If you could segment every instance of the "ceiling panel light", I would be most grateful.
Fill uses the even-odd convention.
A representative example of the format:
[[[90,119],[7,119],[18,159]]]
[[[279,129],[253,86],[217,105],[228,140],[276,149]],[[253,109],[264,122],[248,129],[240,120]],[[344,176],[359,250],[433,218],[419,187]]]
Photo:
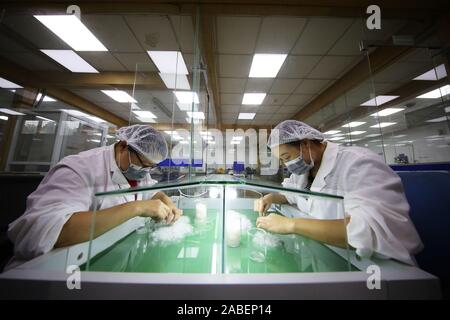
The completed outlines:
[[[162,74],[170,74],[187,75],[188,71],[181,52],[177,51],[146,51],[158,69]]]
[[[334,135],[341,132],[340,130],[331,130],[324,133],[325,134],[330,135]]]
[[[7,114],[14,115],[26,115],[23,113],[17,112],[10,109],[4,108],[0,108],[0,112]]]
[[[359,122],[355,121],[357,122],[351,122],[344,125],[341,127],[350,128],[357,127],[366,123],[367,122]]]
[[[40,50],[45,54],[69,70],[76,73],[99,73],[99,72],[72,50]]]
[[[137,101],[126,92],[121,90],[101,90],[103,93],[107,95],[114,100],[120,103],[137,103]]]
[[[447,76],[447,75],[444,63],[434,68],[413,79],[414,80],[419,80],[432,81],[439,80]]]
[[[387,108],[375,113],[371,114],[371,116],[376,117],[382,117],[391,115],[401,111],[405,110],[405,108]]]
[[[256,114],[257,113],[239,113],[238,119],[241,120],[250,120],[254,119],[254,118]]]
[[[3,120],[7,121],[8,119],[8,117],[6,116],[0,116],[0,119]]]
[[[275,78],[277,75],[287,56],[287,54],[254,54],[253,59],[249,75],[250,78]]]
[[[266,95],[266,93],[244,93],[243,99],[242,102],[243,105],[261,105]]]
[[[45,95],[42,101],[45,102],[56,102],[56,100],[50,97],[46,96]],[[43,94],[39,93],[36,98],[36,101],[40,101],[40,100],[42,96],[42,95]]]
[[[380,123],[369,127],[373,128],[382,128],[394,125],[397,123],[395,122],[380,122]]]
[[[439,88],[426,93],[419,96],[416,98],[425,99],[434,99],[446,96],[446,95],[450,94],[450,85],[446,85]]]
[[[380,106],[399,97],[400,96],[388,95],[379,95],[374,98],[367,101],[361,104],[361,106]]]
[[[148,111],[132,111],[137,117],[142,118],[157,118],[152,112]]]
[[[0,86],[1,88],[10,89],[16,89],[23,88],[23,87],[16,84],[1,77],[0,78]]]
[[[365,138],[368,138],[380,136],[382,134],[368,134],[370,135],[366,135]]]
[[[33,15],[38,20],[76,51],[108,51],[107,49],[92,33],[75,15]]]
[[[179,103],[180,102],[182,104],[193,104],[191,103],[199,104],[199,100],[198,96],[196,92],[188,91],[174,91],[174,93]]]
[[[159,73],[159,75],[168,89],[172,89],[189,90],[191,89],[190,86],[188,79],[186,75],[180,75],[163,73]]]

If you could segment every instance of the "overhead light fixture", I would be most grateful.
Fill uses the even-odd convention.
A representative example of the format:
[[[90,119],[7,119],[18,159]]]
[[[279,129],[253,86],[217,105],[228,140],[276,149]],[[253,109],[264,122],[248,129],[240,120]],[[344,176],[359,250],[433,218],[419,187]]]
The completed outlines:
[[[35,117],[44,121],[52,122],[56,122],[54,120],[46,118],[42,116],[37,116]]]
[[[181,52],[177,51],[146,51],[162,75],[163,74],[170,74],[187,75],[188,71]]]
[[[396,122],[381,122],[378,124],[370,126],[372,128],[382,128],[390,126],[397,124]]]
[[[275,78],[277,75],[287,56],[287,54],[254,54],[253,59],[249,75],[250,78]]]
[[[382,135],[378,133],[376,134],[370,134],[365,136],[365,138],[370,138],[379,136]]]
[[[72,48],[77,51],[108,51],[107,49],[78,18],[77,16],[73,15],[33,15],[38,20]]]
[[[45,54],[69,70],[75,73],[99,73],[99,72],[72,50],[40,50]]]
[[[120,103],[137,103],[137,101],[126,92],[121,90],[101,90],[103,93],[107,95],[114,100]]]
[[[433,118],[435,119],[426,120],[426,122],[430,122],[433,123],[437,122],[450,121],[450,117],[442,116],[444,117]]]
[[[241,120],[250,120],[254,119],[254,118],[256,114],[257,113],[239,113],[238,119]]]
[[[413,80],[417,80],[434,81],[439,80],[447,76],[446,70],[444,64],[442,64],[432,69],[413,79]]]
[[[360,122],[354,121],[356,122],[351,122],[344,125],[341,127],[350,128],[357,127],[366,123],[367,122]]]
[[[346,138],[343,137],[332,137],[327,140],[335,141],[338,141]]]
[[[359,135],[367,132],[365,131],[352,131],[349,133],[346,134],[349,135]]]
[[[266,96],[266,93],[244,93],[243,99],[242,102],[243,105],[261,105]]]
[[[387,108],[378,112],[371,114],[371,116],[376,117],[382,117],[391,115],[401,111],[405,110],[405,108]]]
[[[180,75],[163,73],[159,73],[159,75],[164,83],[168,89],[187,90],[191,90],[190,85],[188,79],[186,75]]]
[[[8,117],[6,116],[0,116],[0,119],[3,120],[7,121],[8,119]]]
[[[4,108],[0,108],[0,112],[11,115],[25,115],[24,113],[18,112],[15,111],[10,109]]]
[[[206,119],[205,118],[205,116],[203,112],[187,112],[189,118],[197,119],[202,120]]]
[[[450,94],[450,85],[446,85],[431,91],[416,97],[419,99],[434,99],[446,96],[446,95]]]
[[[142,118],[157,118],[153,113],[149,111],[144,111],[141,110],[137,111],[132,111],[137,117]]]
[[[155,118],[147,118],[137,117],[138,120],[145,123],[156,123],[156,122]]]
[[[392,137],[394,138],[399,138],[407,136],[408,135],[402,134],[400,135],[396,135]]]
[[[179,102],[183,104],[189,104],[191,105],[192,103],[199,104],[199,99],[197,93],[192,91],[174,91],[174,93],[178,101]]]
[[[50,97],[46,96],[44,96],[43,101],[44,102],[56,102],[56,100]],[[36,98],[36,101],[39,101],[41,99],[42,95],[43,94],[39,93]]]
[[[341,130],[330,130],[326,132],[323,134],[330,135],[334,135],[341,132]]]
[[[1,88],[10,89],[18,89],[23,88],[23,87],[12,82],[1,77],[0,78],[0,86]]]
[[[367,101],[361,104],[361,106],[380,106],[399,97],[400,96],[390,95],[379,95],[374,98]]]

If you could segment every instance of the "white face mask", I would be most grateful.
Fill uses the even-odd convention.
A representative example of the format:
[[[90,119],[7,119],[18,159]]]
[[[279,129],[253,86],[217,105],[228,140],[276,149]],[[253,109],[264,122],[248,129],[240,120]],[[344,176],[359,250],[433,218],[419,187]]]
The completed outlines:
[[[144,168],[136,165],[131,162],[131,154],[129,150],[128,151],[129,161],[129,165],[127,169],[128,170],[121,170],[125,177],[129,180],[139,181],[145,178],[150,172],[151,168]],[[119,169],[120,167],[120,156],[119,158]]]
[[[314,167],[314,161],[311,155],[311,151],[309,146],[310,160],[310,164],[307,164],[303,158],[301,144],[300,145],[300,155],[296,158],[292,160],[285,162],[285,164],[289,171],[294,174],[299,175],[306,174],[311,169]]]

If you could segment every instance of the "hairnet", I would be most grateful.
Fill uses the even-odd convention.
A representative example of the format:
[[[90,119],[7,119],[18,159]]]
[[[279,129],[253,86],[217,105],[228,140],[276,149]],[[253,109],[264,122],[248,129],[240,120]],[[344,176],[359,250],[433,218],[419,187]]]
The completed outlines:
[[[269,138],[268,142],[268,146],[272,148],[278,145],[288,143],[305,139],[312,140],[318,140],[322,141],[324,137],[323,133],[304,123],[299,121],[293,120],[285,120],[277,125],[272,131]]]
[[[168,146],[162,134],[155,129],[147,125],[133,125],[131,126],[123,127],[116,131],[116,137],[122,141],[126,141],[128,145],[136,151],[143,155],[146,159],[156,163],[160,162],[166,158],[168,153]]]

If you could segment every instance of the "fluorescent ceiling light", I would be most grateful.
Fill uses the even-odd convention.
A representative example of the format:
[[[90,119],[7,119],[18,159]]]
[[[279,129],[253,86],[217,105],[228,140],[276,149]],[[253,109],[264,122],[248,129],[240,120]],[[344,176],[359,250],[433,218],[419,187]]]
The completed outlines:
[[[257,113],[239,113],[238,119],[241,120],[250,120],[254,119],[254,118],[256,114]]]
[[[23,88],[23,87],[16,84],[1,77],[0,78],[0,86],[1,88],[10,89],[16,89]]]
[[[137,117],[142,118],[157,118],[152,112],[148,111],[132,111]]]
[[[425,99],[434,99],[446,96],[446,95],[450,94],[450,85],[446,85],[431,91],[427,93],[421,95],[416,98]]]
[[[380,136],[382,134],[368,134],[370,135],[366,135],[365,138],[368,138]]]
[[[407,136],[408,135],[403,134],[399,135],[393,136],[393,138],[399,138]]]
[[[54,120],[46,118],[42,116],[36,116],[36,118],[46,121],[52,122],[56,122]]]
[[[323,134],[332,135],[342,132],[339,130],[331,130],[326,132]]]
[[[376,117],[378,116],[380,117],[392,115],[392,114],[405,110],[405,108],[387,108],[375,113],[374,113],[370,115]]]
[[[374,98],[367,101],[361,104],[361,106],[381,106],[381,105],[386,103],[399,97],[400,96],[388,95],[379,95]]]
[[[430,139],[444,137],[440,135],[434,135],[430,136],[424,137],[426,139]]]
[[[89,139],[89,141],[97,143],[100,143],[102,141],[98,139]]]
[[[261,105],[266,95],[266,93],[244,93],[243,99],[242,102],[243,105]]]
[[[26,115],[23,113],[17,112],[10,109],[4,108],[0,108],[0,112],[7,114],[14,115]]]
[[[190,90],[190,85],[188,79],[186,75],[180,75],[164,73],[159,73],[160,76],[167,88],[169,89]]]
[[[277,75],[287,56],[287,54],[254,54],[253,59],[249,75],[250,78],[275,78]]]
[[[332,137],[330,138],[329,139],[329,140],[334,141],[336,141],[344,139],[344,137]]]
[[[346,134],[349,135],[359,135],[367,132],[365,131],[352,131],[349,133]]]
[[[114,100],[120,103],[137,103],[137,101],[126,92],[121,90],[101,90],[102,92],[110,97]]]
[[[367,122],[359,122],[355,121],[357,122],[351,122],[344,125],[341,127],[350,128],[357,127],[366,123]]]
[[[397,124],[395,123],[397,122],[382,122],[380,123],[369,127],[374,128],[382,128],[387,127],[393,125]]]
[[[46,96],[44,96],[43,101],[44,102],[56,102],[56,100],[50,97]],[[40,92],[37,96],[36,100],[39,101],[41,99],[42,95]]]
[[[76,51],[108,51],[107,49],[90,31],[75,15],[33,15],[38,20]]]
[[[186,65],[182,56],[181,52],[177,51],[146,51],[158,69],[162,74],[170,74],[187,75],[188,71]]]
[[[198,119],[202,120],[205,119],[205,116],[203,112],[187,112],[189,118]]]
[[[99,72],[72,50],[40,50],[45,54],[69,70],[76,73],[99,73]]]
[[[6,116],[0,116],[0,119],[3,120],[7,121],[8,119],[8,117]]]
[[[198,96],[196,92],[188,91],[174,91],[174,93],[178,101],[179,102],[183,104],[193,104],[191,103],[199,104],[199,100]]]
[[[146,123],[156,123],[156,120],[153,118],[147,118],[137,117],[139,121]]]
[[[434,68],[413,79],[414,80],[421,80],[432,81],[439,80],[447,76],[447,75],[444,63]]]
[[[445,121],[450,120],[450,117],[442,116],[444,117],[440,117],[428,120],[425,122],[433,122],[431,123],[437,122],[441,122]]]

